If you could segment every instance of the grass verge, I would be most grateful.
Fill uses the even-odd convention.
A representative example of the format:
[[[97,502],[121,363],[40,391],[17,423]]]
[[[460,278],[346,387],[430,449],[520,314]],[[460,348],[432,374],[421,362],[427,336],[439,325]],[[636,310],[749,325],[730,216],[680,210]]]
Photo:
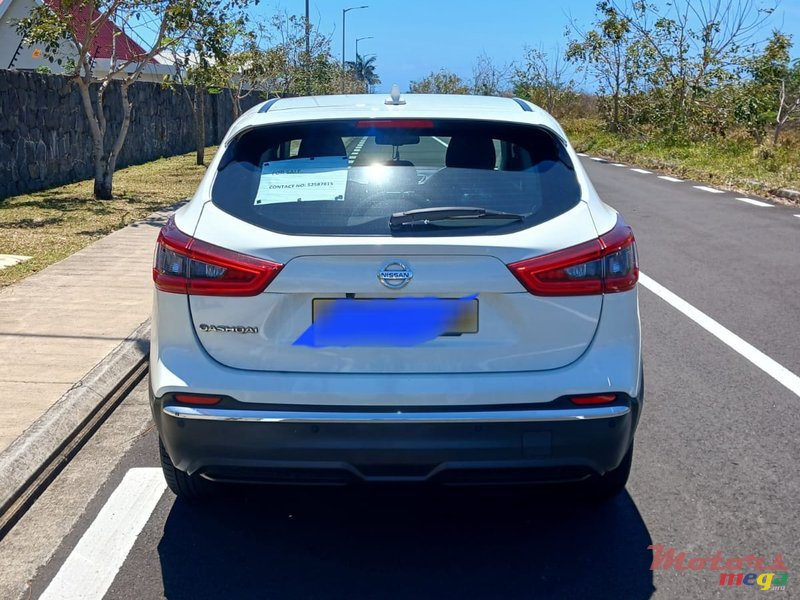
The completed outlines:
[[[643,135],[639,137],[625,137],[605,131],[601,121],[592,119],[574,119],[563,122],[565,129],[577,151],[666,172],[684,178],[711,183],[737,190],[759,194],[773,194],[779,187],[800,190],[800,134],[787,134],[776,148],[769,143],[759,146],[743,134],[733,134],[723,139],[693,142],[666,139],[655,135]]]
[[[31,260],[0,270],[0,287],[10,285],[63,259],[102,237],[165,207],[169,206],[193,194],[207,168],[195,165],[195,152],[117,170],[114,177],[114,200],[108,201],[95,200],[92,195],[93,181],[88,180],[47,190],[0,200],[0,254],[32,256]],[[206,149],[206,161],[210,162],[217,147]]]

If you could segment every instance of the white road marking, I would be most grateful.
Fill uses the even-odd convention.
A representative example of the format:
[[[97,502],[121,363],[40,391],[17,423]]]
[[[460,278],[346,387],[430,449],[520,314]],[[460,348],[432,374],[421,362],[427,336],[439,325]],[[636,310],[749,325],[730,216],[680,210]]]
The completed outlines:
[[[362,137],[354,148],[349,157],[349,164],[353,164],[357,158],[367,140],[367,136]]]
[[[611,163],[611,166],[620,167],[625,167],[628,166],[622,163]]]
[[[431,138],[445,147],[448,147],[448,143],[445,142],[438,137],[434,136]]]
[[[583,157],[588,157],[588,155],[584,153],[577,153],[578,156]]]
[[[607,162],[607,160],[603,158],[599,157],[589,157],[591,160],[599,162]]]
[[[650,171],[638,168],[631,168],[630,170],[638,173],[645,174],[651,174],[651,172]]]
[[[674,177],[668,176],[658,176],[658,178],[671,182],[682,182],[683,180]]]
[[[716,194],[720,194],[724,193],[724,191],[713,188],[706,186],[692,186],[696,189],[707,192]]]
[[[639,281],[642,285],[699,325],[795,394],[800,397],[800,377],[789,370],[732,332],[710,317],[643,273],[640,273]]]
[[[764,207],[773,207],[773,205],[769,203],[748,198],[742,197],[737,197],[736,199],[743,202],[757,206]]]
[[[152,514],[166,487],[161,468],[135,468],[128,471],[120,484],[115,490],[41,596],[39,600],[101,600],[108,590],[141,531]]]
[[[796,217],[800,218],[800,214],[795,214],[797,215],[793,215]]]

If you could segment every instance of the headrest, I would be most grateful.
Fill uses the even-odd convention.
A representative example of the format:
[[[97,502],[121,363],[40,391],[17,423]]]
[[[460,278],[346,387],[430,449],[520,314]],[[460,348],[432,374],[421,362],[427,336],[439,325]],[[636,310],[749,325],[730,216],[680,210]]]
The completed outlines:
[[[445,160],[446,167],[477,169],[494,169],[496,161],[496,155],[493,141],[487,137],[459,136],[453,136],[448,145]]]

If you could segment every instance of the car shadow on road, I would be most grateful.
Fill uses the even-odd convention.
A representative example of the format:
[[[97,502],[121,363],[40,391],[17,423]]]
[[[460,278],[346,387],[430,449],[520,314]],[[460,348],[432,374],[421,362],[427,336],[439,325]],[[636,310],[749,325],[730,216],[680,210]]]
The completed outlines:
[[[539,598],[648,598],[653,593],[650,536],[633,500],[625,492],[602,506],[588,506],[548,493],[524,491],[515,488],[483,489],[235,488],[208,505],[197,507],[178,501],[172,507],[158,548],[166,598],[173,600],[207,598],[397,599],[454,598],[524,599]]]

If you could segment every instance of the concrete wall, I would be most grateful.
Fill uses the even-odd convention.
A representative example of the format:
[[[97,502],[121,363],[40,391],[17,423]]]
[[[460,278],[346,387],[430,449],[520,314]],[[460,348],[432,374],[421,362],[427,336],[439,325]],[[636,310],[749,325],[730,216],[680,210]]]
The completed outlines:
[[[92,148],[88,125],[77,88],[62,76],[0,70],[0,199],[93,177]],[[133,108],[131,126],[118,162],[119,168],[192,151],[195,146],[192,114],[181,90],[172,91],[153,83],[137,83],[129,90]],[[227,92],[207,96],[206,131],[208,144],[219,143],[233,120],[231,98]],[[111,139],[119,127],[122,111],[118,83],[107,92],[105,105],[108,122],[107,140]],[[244,110],[261,101],[256,96],[245,98]]]

